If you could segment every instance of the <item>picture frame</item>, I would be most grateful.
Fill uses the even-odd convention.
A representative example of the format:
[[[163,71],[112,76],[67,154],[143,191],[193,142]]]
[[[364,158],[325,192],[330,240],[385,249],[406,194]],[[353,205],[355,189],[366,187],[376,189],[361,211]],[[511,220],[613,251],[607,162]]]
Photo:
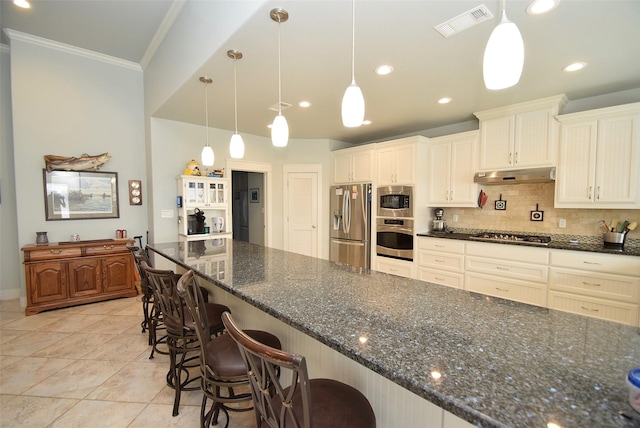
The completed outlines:
[[[117,173],[113,172],[93,171],[48,171],[43,168],[43,177],[46,221],[92,219],[119,218],[119,206]]]
[[[257,188],[251,188],[250,191],[250,202],[253,203],[258,203],[260,202],[259,189]]]

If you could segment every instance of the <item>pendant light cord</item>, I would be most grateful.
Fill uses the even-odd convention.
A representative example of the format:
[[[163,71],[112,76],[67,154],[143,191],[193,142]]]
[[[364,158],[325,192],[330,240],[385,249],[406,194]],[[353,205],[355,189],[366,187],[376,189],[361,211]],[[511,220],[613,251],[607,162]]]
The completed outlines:
[[[352,84],[355,84],[355,0],[352,0]]]
[[[282,105],[281,96],[281,21],[279,17],[278,20],[278,80],[279,88],[278,86],[279,97],[278,110],[278,114],[281,115],[281,109]]]
[[[235,122],[235,132],[237,135],[238,131],[238,124],[237,103],[237,60],[234,56],[234,100]]]
[[[206,143],[207,147],[209,145],[208,140],[208,91],[208,83],[205,82],[205,116],[206,136]]]

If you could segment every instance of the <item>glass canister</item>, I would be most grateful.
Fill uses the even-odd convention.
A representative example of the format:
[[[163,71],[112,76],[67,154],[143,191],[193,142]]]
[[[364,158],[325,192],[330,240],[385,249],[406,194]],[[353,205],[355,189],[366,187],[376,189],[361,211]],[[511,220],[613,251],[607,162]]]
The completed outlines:
[[[640,368],[636,368],[629,371],[627,378],[627,382],[629,389],[629,402],[632,407],[635,411],[640,413]]]

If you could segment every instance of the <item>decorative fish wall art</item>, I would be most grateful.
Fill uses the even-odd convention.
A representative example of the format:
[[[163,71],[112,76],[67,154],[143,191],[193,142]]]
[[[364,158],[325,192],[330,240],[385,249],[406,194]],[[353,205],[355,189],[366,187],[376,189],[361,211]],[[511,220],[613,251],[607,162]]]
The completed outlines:
[[[85,153],[80,156],[82,157],[69,157],[53,155],[45,155],[44,158],[47,171],[59,170],[70,171],[81,171],[90,169],[96,171],[98,170],[100,166],[107,162],[111,157],[108,152],[102,154],[93,156]]]

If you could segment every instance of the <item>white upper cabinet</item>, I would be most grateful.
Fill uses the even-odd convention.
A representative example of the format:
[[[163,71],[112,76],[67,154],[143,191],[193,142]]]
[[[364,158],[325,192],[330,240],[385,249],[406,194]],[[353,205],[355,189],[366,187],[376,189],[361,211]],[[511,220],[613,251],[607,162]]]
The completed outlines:
[[[480,122],[480,143],[479,170],[512,169],[548,166],[555,166],[556,158],[558,135],[558,126],[554,118],[568,101],[564,95],[547,98],[474,113]]]
[[[557,116],[561,126],[560,148],[555,193],[555,208],[640,208],[640,102],[625,105]]]
[[[419,160],[418,155],[418,145],[423,145],[427,140],[425,137],[417,136],[400,139],[376,144],[377,174],[376,184],[379,186],[390,185],[415,185],[417,180],[416,173],[416,168]]]
[[[373,180],[374,174],[374,153],[373,146],[366,146],[339,150],[332,152],[333,161],[334,183],[369,182]]]
[[[433,138],[427,147],[427,161],[428,178],[427,182],[428,192],[428,205],[435,206],[473,207],[477,205],[477,186],[474,182],[474,173],[476,169],[476,155],[478,143],[478,131],[473,131],[458,134]]]

